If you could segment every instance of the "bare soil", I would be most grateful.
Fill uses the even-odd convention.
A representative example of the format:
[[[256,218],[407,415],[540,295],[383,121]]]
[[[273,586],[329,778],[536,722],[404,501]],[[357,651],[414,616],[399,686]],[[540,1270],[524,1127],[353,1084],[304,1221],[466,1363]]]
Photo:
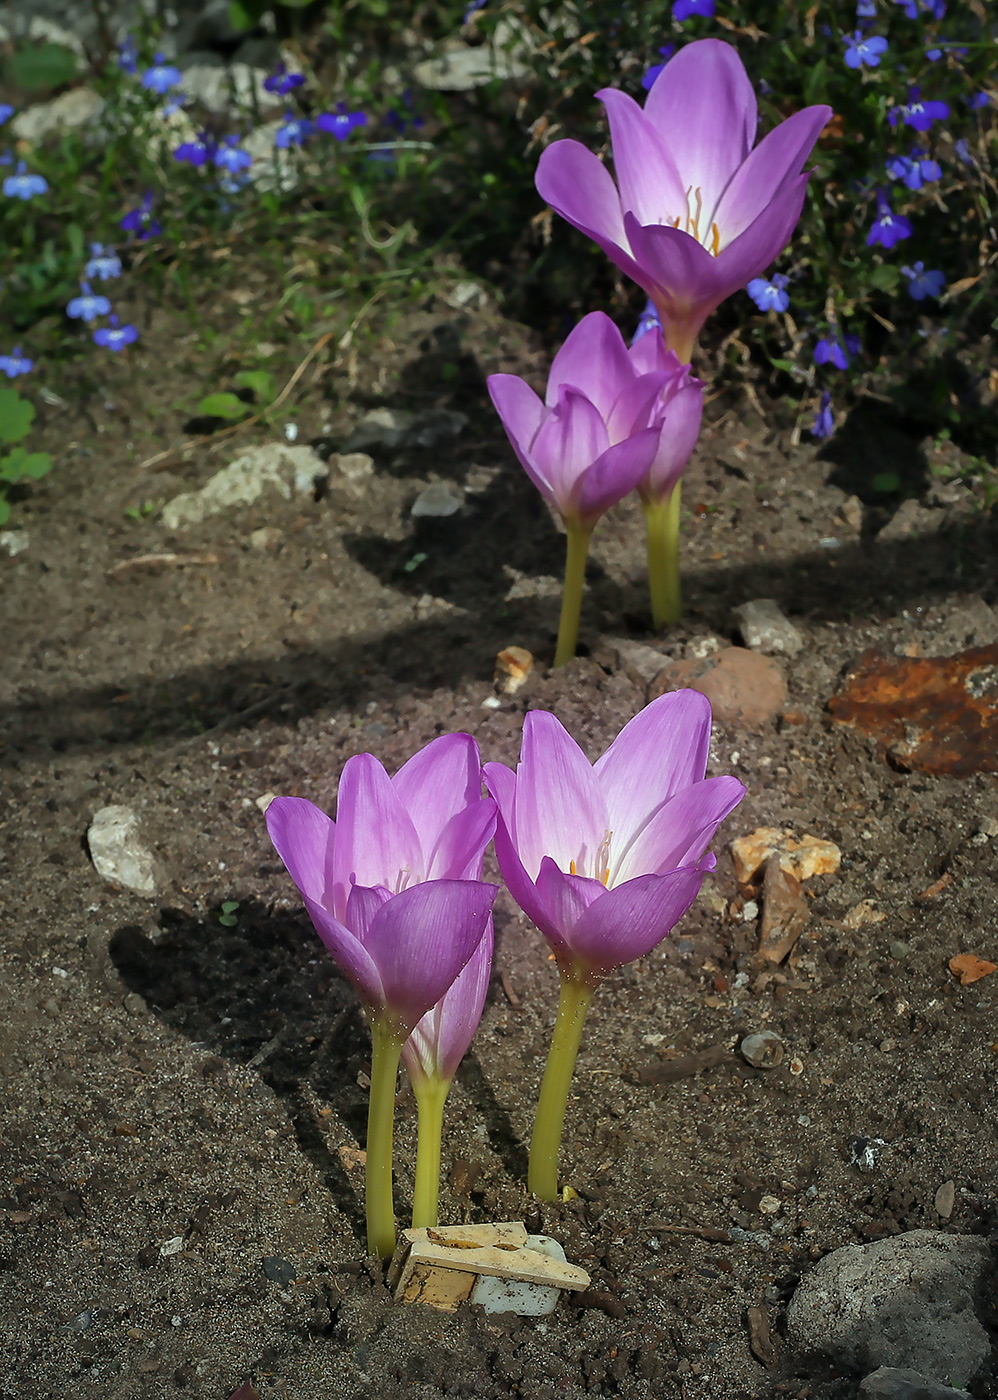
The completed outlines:
[[[429,449],[375,455],[376,474],[358,484],[334,474],[320,499],[267,499],[171,537],[155,515],[136,522],[124,509],[201,483],[253,439],[251,432],[155,471],[140,464],[182,434],[178,405],[206,392],[204,366],[172,312],[149,317],[136,356],[51,383],[67,406],[41,409],[42,437],[59,465],[15,511],[30,547],[0,562],[5,651],[0,696],[2,890],[0,1252],[6,1318],[0,1380],[3,1400],[223,1399],[250,1377],[264,1400],[429,1400],[436,1396],[852,1400],[859,1379],[790,1352],[780,1337],[784,1306],[803,1270],[832,1248],[918,1227],[987,1234],[997,1203],[995,976],[963,988],[947,966],[962,951],[998,959],[994,841],[998,777],[931,777],[892,766],[874,743],[830,720],[825,704],[860,653],[944,655],[996,640],[993,522],[967,485],[939,487],[928,446],[899,425],[860,410],[823,452],[719,399],[686,481],[686,624],[658,638],[646,631],[640,512],[625,504],[597,530],[582,634],[591,654],[550,674],[563,543],[508,447],[483,391],[488,371],[543,372],[543,346],[492,313],[463,318],[439,301],[381,324],[355,351],[315,361],[287,407],[302,440],[339,445],[369,406],[459,409],[470,421],[462,435]],[[755,732],[717,725],[711,772],[736,771],[749,793],[718,839],[718,875],[670,941],[602,987],[591,1011],[566,1132],[562,1166],[576,1199],[540,1209],[525,1195],[525,1147],[558,992],[546,944],[504,895],[498,907],[496,974],[481,1030],[451,1095],[441,1219],[524,1219],[553,1233],[594,1278],[591,1294],[542,1322],[394,1307],[363,1248],[362,1167],[368,1039],[355,999],[320,946],[267,839],[258,799],[268,792],[302,794],[331,809],[344,759],[370,750],[392,769],[439,732],[472,732],[486,757],[514,763],[525,709],[551,708],[595,757],[645,701],[644,688],[614,663],[615,642],[629,637],[681,658],[707,634],[733,638],[732,606],[757,596],[774,597],[805,634],[805,650],[787,662],[788,710]],[[808,882],[812,917],[792,960],[767,977],[752,962],[759,930],[742,916],[727,841],[765,824],[835,840],[844,855],[840,872]],[[104,884],[89,861],[84,834],[94,810],[111,802],[131,805],[159,862],[159,897],[150,900]],[[525,690],[490,710],[494,655],[514,642],[535,652],[539,666]],[[926,509],[878,538],[896,506],[867,487],[874,473],[894,471]],[[411,1191],[416,1108],[403,1087],[397,1117],[397,1202]],[[449,519],[412,519],[411,501],[432,480],[461,488],[465,505]],[[778,1068],[752,1069],[735,1050],[744,1034],[773,1029],[787,1048]],[[215,556],[217,562],[111,571],[123,561],[158,552]],[[767,1309],[772,1352],[752,1354],[745,1309]],[[950,1179],[957,1185],[951,1218],[939,1219],[934,1195]],[[866,899],[883,920],[860,924],[848,914]],[[234,926],[219,924],[222,902],[239,901]],[[278,379],[295,368],[290,350],[277,349]]]

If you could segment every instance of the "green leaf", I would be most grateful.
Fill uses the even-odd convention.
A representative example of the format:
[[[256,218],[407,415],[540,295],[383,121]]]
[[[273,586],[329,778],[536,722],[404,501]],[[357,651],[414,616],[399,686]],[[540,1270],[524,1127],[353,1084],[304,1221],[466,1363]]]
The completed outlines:
[[[773,367],[784,372],[791,373],[797,368],[792,361],[785,359],[770,358],[770,362]]]
[[[220,907],[223,914],[231,914],[238,910],[240,906],[238,901],[224,901]]]
[[[810,69],[804,84],[804,97],[806,105],[813,105],[824,100],[827,84],[827,62],[822,58],[817,61]]]
[[[426,553],[422,552],[418,552],[411,557],[403,566],[405,572],[410,573],[420,566],[428,557]]]
[[[77,75],[78,59],[71,49],[55,43],[46,42],[17,50],[5,60],[2,71],[5,81],[13,84],[26,93],[69,84]]]
[[[0,489],[0,525],[5,524],[10,516],[10,507],[5,497],[2,493],[2,489]]]
[[[36,480],[46,475],[52,468],[53,463],[50,454],[43,452],[35,452],[26,455],[21,465],[22,477]]]
[[[34,407],[14,389],[0,388],[0,442],[16,442],[23,438],[29,430],[35,415]]]
[[[237,373],[233,381],[237,387],[250,389],[254,395],[255,400],[264,403],[270,403],[276,396],[276,381],[274,376],[266,370],[248,370]]]
[[[221,926],[228,927],[234,927],[237,925],[238,921],[234,914],[219,914],[218,922]]]
[[[228,420],[237,420],[249,412],[248,406],[234,394],[227,392],[218,392],[207,396],[201,400],[197,406],[198,413]]]
[[[870,285],[877,289],[890,294],[896,291],[899,284],[901,275],[900,270],[897,266],[885,263],[877,266],[868,274],[868,281]]]

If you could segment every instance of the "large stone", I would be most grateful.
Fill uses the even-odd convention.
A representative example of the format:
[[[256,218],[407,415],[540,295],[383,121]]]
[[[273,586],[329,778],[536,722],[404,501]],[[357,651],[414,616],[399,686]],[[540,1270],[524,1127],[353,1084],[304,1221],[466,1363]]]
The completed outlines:
[[[274,490],[287,501],[295,494],[308,495],[313,491],[316,481],[326,480],[328,467],[309,446],[272,443],[251,449],[217,473],[199,490],[180,494],[164,506],[161,520],[170,531],[197,523],[231,508],[253,504],[266,490]]]
[[[909,1369],[881,1367],[864,1379],[859,1386],[859,1400],[973,1400],[968,1391],[961,1389],[955,1389]]]
[[[732,610],[743,640],[749,649],[766,654],[796,655],[804,645],[803,638],[797,627],[787,619],[773,599],[762,598],[748,601]]]
[[[919,1229],[864,1246],[845,1246],[824,1257],[801,1281],[787,1310],[788,1339],[797,1353],[825,1355],[838,1365],[863,1375],[879,1367],[906,1368],[954,1386],[969,1383],[990,1355],[989,1337],[974,1311],[973,1296],[990,1258],[984,1239]]]
[[[787,696],[786,680],[778,664],[769,658],[741,647],[725,647],[712,655],[673,662],[664,668],[650,688],[650,698],[675,689],[692,688],[705,695],[710,701],[716,719],[724,723],[752,728],[763,727],[781,711]]]
[[[124,805],[112,805],[100,809],[95,813],[87,833],[88,846],[96,870],[103,879],[145,896],[154,896],[157,892],[154,871],[154,857],[141,840],[139,820],[132,809]]]
[[[523,61],[529,54],[529,33],[521,23],[504,17],[498,23],[490,42],[479,46],[471,46],[459,40],[453,41],[435,57],[416,64],[413,72],[417,81],[426,89],[442,91],[467,91],[500,80],[526,77],[530,70]]]
[[[17,138],[35,144],[51,135],[73,130],[94,123],[103,111],[105,103],[98,93],[87,87],[78,87],[65,92],[51,101],[33,104],[16,115],[10,127]]]
[[[258,111],[275,106],[275,97],[263,87],[269,73],[264,69],[254,69],[245,64],[237,63],[228,65],[198,62],[190,64],[182,69],[182,89],[191,99],[216,115],[236,110]]]

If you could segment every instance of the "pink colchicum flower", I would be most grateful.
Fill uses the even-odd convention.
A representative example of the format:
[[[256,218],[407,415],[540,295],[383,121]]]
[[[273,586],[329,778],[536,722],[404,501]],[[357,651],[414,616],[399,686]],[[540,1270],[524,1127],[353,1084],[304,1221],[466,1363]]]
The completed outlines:
[[[721,302],[763,272],[787,244],[801,212],[808,176],[801,169],[832,110],[824,105],[806,108],[779,124],[754,148],[758,119],[756,95],[735,48],[720,40],[707,39],[688,44],[667,64],[651,88],[643,109],[629,95],[612,88],[597,93],[607,110],[616,182],[594,153],[574,140],[555,141],[541,155],[536,176],[537,191],[561,216],[600,245],[616,265],[646,291],[660,313],[668,345],[687,363],[704,320]]]
[[[469,1047],[480,1022],[490,980],[494,940],[493,926],[490,918],[483,936],[471,958],[446,993],[420,1020],[402,1048],[402,1061],[412,1082],[435,1079],[449,1084]]]
[[[515,773],[501,763],[486,764],[482,775],[500,810],[495,842],[501,872],[513,897],[551,943],[563,980],[595,986],[612,970],[646,954],[666,936],[691,905],[715,859],[705,851],[718,826],[744,796],[744,786],[730,775],[705,778],[711,723],[710,702],[696,691],[684,690],[660,696],[629,722],[603,755],[593,765],[553,714],[529,711],[524,722],[520,761]]]
[[[660,446],[661,426],[682,367],[665,353],[660,336],[647,335],[628,351],[618,327],[601,311],[586,315],[572,330],[552,362],[544,402],[519,376],[494,374],[487,381],[491,398],[517,455],[529,477],[565,520],[589,531],[603,513],[641,483],[654,470]],[[659,345],[643,346],[654,339]]]
[[[387,1019],[399,1034],[409,1034],[444,995],[476,953],[491,926],[491,912],[498,887],[480,881],[483,854],[496,822],[494,801],[481,797],[478,747],[469,735],[453,734],[440,737],[413,756],[391,779],[373,755],[361,754],[347,760],[340,779],[336,823],[305,798],[279,797],[271,803],[266,816],[269,835],[299,890],[320,938],[359,994],[372,1017]]]
[[[658,373],[666,376],[661,392],[653,404],[648,424],[660,428],[659,444],[650,470],[637,487],[641,500],[648,504],[664,501],[677,485],[696,445],[700,430],[703,406],[703,382],[691,375],[691,366],[682,364],[673,350],[666,350],[662,333],[656,328],[636,339],[627,352],[635,372],[646,374]]]

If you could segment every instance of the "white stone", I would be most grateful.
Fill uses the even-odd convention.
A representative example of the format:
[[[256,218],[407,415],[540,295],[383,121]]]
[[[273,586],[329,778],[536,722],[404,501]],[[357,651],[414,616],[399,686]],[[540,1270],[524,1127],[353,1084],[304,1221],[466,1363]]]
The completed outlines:
[[[266,490],[274,490],[287,501],[295,494],[306,495],[312,493],[316,481],[327,478],[328,468],[309,446],[273,443],[252,448],[213,476],[200,490],[180,494],[163,507],[162,520],[168,531],[197,523],[231,508],[253,504]]]
[[[469,1302],[481,1305],[486,1313],[511,1312],[519,1316],[546,1316],[555,1310],[562,1289],[528,1282],[479,1275],[471,1294]],[[527,1235],[524,1247],[563,1263],[567,1262],[565,1253],[560,1243],[549,1237],[541,1235]]]
[[[418,494],[412,505],[410,513],[415,517],[442,518],[451,516],[461,509],[463,502],[462,497],[444,483],[433,483]]]
[[[465,91],[486,85],[496,79],[502,80],[527,76],[530,70],[523,60],[528,52],[528,34],[524,26],[513,20],[501,19],[489,43],[473,47],[460,41],[454,41],[436,57],[417,64],[413,70],[416,80],[426,89],[441,91]]]
[[[784,615],[774,599],[762,598],[749,601],[735,608],[733,613],[747,648],[767,654],[794,656],[802,649],[804,642],[800,631]]]
[[[6,530],[0,532],[0,550],[13,557],[26,551],[29,546],[29,536],[26,530]]]
[[[33,144],[53,134],[76,129],[96,121],[104,109],[104,100],[92,88],[80,87],[65,92],[50,101],[34,104],[20,111],[11,123],[11,129],[17,138]]]
[[[182,91],[192,99],[213,113],[223,114],[237,108],[255,111],[274,107],[275,97],[263,87],[268,74],[266,70],[253,68],[245,64],[235,63],[228,66],[196,63],[182,70]]]
[[[154,896],[156,892],[152,854],[141,840],[138,818],[132,809],[124,805],[112,805],[98,810],[94,815],[87,833],[88,846],[96,870],[103,879],[125,887],[145,896]]]

